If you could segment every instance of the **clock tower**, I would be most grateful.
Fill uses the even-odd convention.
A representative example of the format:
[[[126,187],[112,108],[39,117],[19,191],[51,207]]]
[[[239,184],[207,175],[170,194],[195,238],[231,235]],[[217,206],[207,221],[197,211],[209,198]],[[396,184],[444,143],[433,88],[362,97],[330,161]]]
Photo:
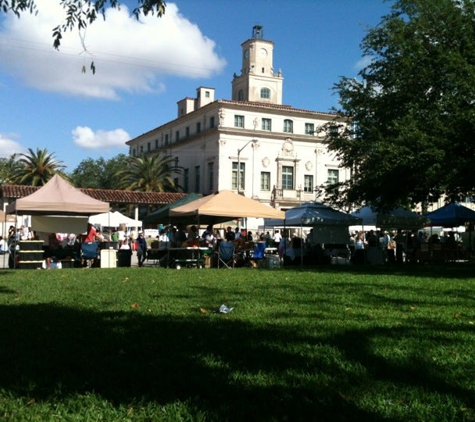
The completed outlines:
[[[273,51],[274,43],[263,39],[263,27],[257,25],[253,27],[252,38],[242,43],[242,64],[241,75],[235,75],[232,84],[232,100],[237,101],[245,101],[258,102],[272,104],[282,104],[282,94],[283,78],[280,71],[275,73],[273,67]]]

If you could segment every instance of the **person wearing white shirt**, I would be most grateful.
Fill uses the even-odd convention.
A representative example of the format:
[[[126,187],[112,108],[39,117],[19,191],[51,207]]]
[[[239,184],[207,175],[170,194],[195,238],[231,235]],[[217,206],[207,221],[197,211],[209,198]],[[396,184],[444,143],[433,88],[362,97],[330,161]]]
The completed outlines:
[[[5,254],[9,252],[8,249],[8,245],[6,241],[4,240],[2,236],[0,236],[0,254]]]
[[[163,229],[162,229],[158,237],[159,247],[160,250],[167,250],[170,246],[170,242],[165,230]]]
[[[274,245],[278,248],[282,239],[282,235],[280,234],[279,230],[276,230],[274,235],[273,237]]]

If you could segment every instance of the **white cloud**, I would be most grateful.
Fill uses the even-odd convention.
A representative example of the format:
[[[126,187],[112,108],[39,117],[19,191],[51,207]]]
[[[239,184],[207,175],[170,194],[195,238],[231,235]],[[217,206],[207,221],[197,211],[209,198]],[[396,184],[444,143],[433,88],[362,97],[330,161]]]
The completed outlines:
[[[87,52],[81,47],[81,38],[77,30],[64,33],[59,52],[53,49],[52,29],[64,20],[64,12],[58,1],[36,0],[38,15],[23,14],[20,19],[11,14],[6,15],[0,35],[0,67],[37,89],[79,96],[113,99],[119,98],[119,92],[162,92],[165,88],[161,79],[168,75],[190,78],[208,78],[221,71],[227,63],[215,51],[216,43],[203,35],[198,27],[182,16],[174,3],[168,3],[164,17],[151,16],[143,17],[138,22],[124,5],[119,9],[107,9],[105,22],[101,16],[83,33]],[[93,60],[96,67],[96,75],[92,74],[89,68]],[[83,65],[88,70],[82,74]]]
[[[77,126],[72,132],[74,144],[82,148],[90,150],[109,150],[112,148],[120,148],[124,149],[128,147],[124,143],[131,139],[129,134],[123,129],[118,129],[107,131],[99,130],[95,132],[90,128],[85,126]]]
[[[3,134],[0,133],[0,158],[9,158],[12,154],[27,153],[29,150],[13,139],[18,136],[13,135]]]

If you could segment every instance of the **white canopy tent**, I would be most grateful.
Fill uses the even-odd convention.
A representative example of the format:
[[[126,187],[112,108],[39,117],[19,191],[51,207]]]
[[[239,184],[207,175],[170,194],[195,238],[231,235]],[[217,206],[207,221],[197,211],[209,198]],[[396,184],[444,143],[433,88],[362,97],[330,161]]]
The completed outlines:
[[[133,219],[126,216],[117,211],[113,212],[109,211],[109,212],[93,215],[89,217],[89,223],[97,225],[101,225],[103,227],[119,227],[124,224],[128,227],[142,227],[142,222],[138,220]]]

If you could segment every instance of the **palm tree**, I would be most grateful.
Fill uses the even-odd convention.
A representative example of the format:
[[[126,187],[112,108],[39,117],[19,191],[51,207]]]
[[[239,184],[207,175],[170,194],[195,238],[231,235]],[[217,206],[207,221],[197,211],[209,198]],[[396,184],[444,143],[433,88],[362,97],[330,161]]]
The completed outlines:
[[[136,157],[129,157],[128,166],[118,172],[121,188],[134,191],[153,192],[177,191],[179,187],[175,183],[172,177],[172,173],[181,174],[182,168],[178,166],[174,157],[164,155],[158,153],[150,155],[143,155]]]
[[[31,148],[28,148],[29,154],[19,154],[20,158],[18,161],[23,165],[17,170],[15,177],[15,183],[33,186],[41,186],[47,183],[51,179],[54,174],[58,173],[64,176],[63,172],[64,166],[61,161],[57,161],[53,154],[49,154],[47,149],[40,150],[42,149],[37,148],[35,153]]]

